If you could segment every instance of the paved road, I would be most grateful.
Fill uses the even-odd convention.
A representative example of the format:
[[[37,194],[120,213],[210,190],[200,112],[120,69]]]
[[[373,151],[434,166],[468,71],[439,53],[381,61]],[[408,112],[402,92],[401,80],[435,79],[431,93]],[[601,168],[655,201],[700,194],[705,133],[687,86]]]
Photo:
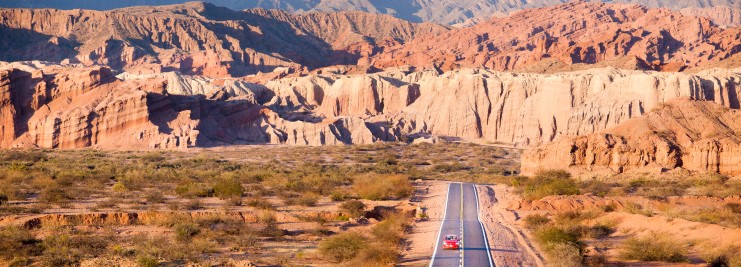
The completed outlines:
[[[485,234],[483,230],[483,225],[479,220],[479,215],[478,198],[474,184],[451,183],[448,190],[445,213],[438,236],[437,245],[431,261],[430,266],[494,266],[492,262],[489,248]],[[444,250],[442,241],[444,236],[449,234],[458,235],[461,239],[462,250]]]

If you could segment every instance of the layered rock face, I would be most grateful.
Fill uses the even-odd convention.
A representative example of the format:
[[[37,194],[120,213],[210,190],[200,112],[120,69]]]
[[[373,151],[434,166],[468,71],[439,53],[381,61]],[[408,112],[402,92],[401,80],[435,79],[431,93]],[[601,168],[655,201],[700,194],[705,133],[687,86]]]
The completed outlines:
[[[705,172],[718,172],[730,175],[741,175],[741,115],[741,111],[705,101],[678,100],[670,102],[653,112],[641,117],[630,120],[614,128],[599,133],[574,137],[565,137],[545,146],[524,152],[522,162],[522,171],[527,174],[531,174],[541,169],[568,169],[578,172],[588,171],[592,173],[604,172],[611,173],[619,173],[633,171],[662,171],[681,167],[689,170]]]
[[[579,65],[609,65],[624,68],[675,71],[729,58],[741,50],[741,31],[737,28],[720,28],[707,19],[688,16],[664,9],[650,9],[637,5],[573,2],[546,8],[526,10],[504,18],[496,18],[469,28],[453,30],[438,36],[420,37],[409,43],[388,49],[374,58],[370,64],[379,68],[408,65],[436,68],[444,71],[464,67],[483,67],[496,70],[511,70],[533,72],[548,72],[571,69]]]
[[[710,19],[716,24],[727,27],[732,27],[741,26],[741,7],[719,6],[714,7],[696,8],[684,8],[680,10],[681,13],[692,16],[701,17],[705,17]]]
[[[301,112],[324,118],[348,116],[383,122],[402,134],[429,134],[510,143],[522,146],[535,146],[550,142],[559,136],[589,134],[616,126],[629,119],[638,117],[670,100],[679,98],[713,102],[725,107],[738,108],[741,77],[737,71],[717,70],[701,72],[697,74],[667,73],[602,69],[556,74],[524,74],[497,72],[476,69],[467,69],[438,74],[433,71],[398,70],[366,75],[324,75],[281,79],[269,82],[265,85],[274,96],[267,106],[284,113]]]
[[[157,7],[138,7],[110,11],[27,9],[0,9],[0,36],[5,37],[0,43],[0,59],[13,61],[24,60],[38,60],[105,65],[115,69],[135,69],[176,70],[186,73],[215,76],[243,75],[260,71],[269,71],[279,66],[299,68],[303,66],[314,68],[337,64],[355,64],[359,58],[372,54],[376,43],[390,42],[397,44],[425,34],[439,34],[448,28],[432,24],[415,24],[387,16],[356,12],[295,15],[275,10],[252,10],[240,12],[201,3],[190,3],[182,5]]]
[[[183,83],[175,83],[171,80],[160,77],[121,80],[114,77],[109,69],[98,67],[66,67],[54,65],[12,63],[0,67],[0,119],[3,123],[0,133],[0,147],[82,148],[87,147],[132,149],[141,148],[178,148],[232,144],[257,143],[320,145],[355,143],[362,144],[379,141],[382,137],[394,140],[383,131],[383,127],[369,127],[361,118],[332,118],[314,122],[290,121],[282,119],[278,114],[255,102],[255,93],[239,82],[226,86],[208,85],[215,88],[209,96],[191,94],[182,90]],[[172,95],[168,90],[176,91]]]
[[[527,8],[536,8],[570,2],[566,0],[539,0],[517,1],[485,0],[400,0],[396,1],[378,0],[274,0],[252,1],[218,0],[205,0],[207,2],[237,10],[260,8],[281,9],[298,13],[308,11],[330,12],[337,11],[361,11],[373,13],[388,14],[405,20],[418,22],[427,21],[447,25],[461,24],[475,19],[486,20],[494,16],[501,16]],[[176,4],[188,2],[188,0],[159,0],[154,3],[150,1],[134,0],[110,1],[78,0],[5,0],[0,3],[0,7],[48,8],[71,9],[88,9],[103,10],[142,5],[149,5]],[[696,9],[723,6],[741,8],[741,2],[736,0],[686,0],[682,1],[672,0],[607,0],[603,2],[630,3],[646,5],[650,7],[662,7],[674,9],[692,8]]]
[[[719,27],[707,19],[682,14],[724,13],[724,24],[735,24],[737,10],[719,8],[718,12],[692,11],[675,12],[664,9],[650,9],[635,5],[573,2],[540,9],[522,11],[507,17],[487,20],[473,27],[453,30],[432,23],[412,23],[389,16],[359,12],[309,13],[292,14],[285,11],[258,9],[234,11],[209,4],[199,3],[153,7],[136,7],[107,11],[32,9],[0,9],[0,61],[38,60],[108,66],[113,69],[136,73],[153,73],[176,71],[186,74],[214,77],[244,76],[286,67],[304,75],[315,69],[339,65],[356,65],[357,72],[371,72],[410,65],[415,67],[443,71],[464,68],[482,68],[542,73],[577,70],[594,67],[672,71],[714,65],[741,52],[741,29]]]

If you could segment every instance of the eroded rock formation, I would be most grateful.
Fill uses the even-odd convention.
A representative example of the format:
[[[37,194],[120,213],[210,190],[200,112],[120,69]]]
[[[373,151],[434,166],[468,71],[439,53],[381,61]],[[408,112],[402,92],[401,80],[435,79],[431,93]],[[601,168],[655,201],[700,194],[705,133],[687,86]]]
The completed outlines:
[[[741,111],[706,101],[675,100],[665,104],[644,116],[629,120],[609,130],[583,136],[565,137],[539,148],[530,150],[523,154],[522,169],[524,173],[531,174],[540,169],[568,169],[578,172],[582,171],[617,173],[632,171],[646,171],[659,172],[680,167],[690,170],[705,172],[718,172],[731,175],[741,175]]]
[[[534,72],[548,72],[568,70],[584,65],[606,65],[632,69],[649,69],[669,71],[677,71],[730,57],[741,50],[741,30],[737,28],[723,28],[715,25],[709,19],[689,16],[665,9],[650,9],[640,5],[612,4],[579,1],[544,8],[525,10],[503,18],[495,18],[469,28],[458,29],[436,36],[424,36],[405,44],[386,49],[384,53],[373,58],[370,64],[379,68],[408,65],[436,68],[444,71],[464,67],[483,67],[496,70],[510,70]]]
[[[203,3],[195,3],[156,7],[136,7],[110,11],[36,9],[0,9],[0,59],[12,61],[25,60],[40,60],[105,65],[115,69],[133,69],[176,70],[186,73],[219,77],[269,71],[281,66],[299,68],[303,66],[314,68],[337,64],[355,64],[359,58],[378,52],[375,44],[388,42],[398,44],[426,34],[436,34],[446,31],[445,27],[429,23],[415,24],[388,16],[357,12],[343,12],[327,14],[290,14],[284,11],[258,9],[243,11],[235,11]]]

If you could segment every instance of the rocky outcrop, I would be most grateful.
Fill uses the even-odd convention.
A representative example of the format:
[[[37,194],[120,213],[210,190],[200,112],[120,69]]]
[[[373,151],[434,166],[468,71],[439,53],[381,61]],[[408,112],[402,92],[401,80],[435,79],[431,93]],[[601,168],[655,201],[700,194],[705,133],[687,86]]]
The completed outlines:
[[[290,115],[302,120],[309,120],[313,117],[328,118],[339,116],[352,116],[389,125],[394,132],[402,134],[429,134],[516,144],[522,146],[535,146],[553,141],[558,136],[588,134],[613,127],[629,119],[638,117],[668,101],[679,98],[710,101],[729,108],[738,108],[741,77],[737,71],[715,70],[695,74],[667,73],[602,69],[556,74],[530,74],[495,72],[477,69],[458,70],[440,74],[433,71],[413,71],[404,69],[373,74],[359,75],[323,75],[281,79],[269,82],[264,86],[275,96],[264,104],[286,116]]]
[[[569,169],[576,172],[598,172],[619,173],[631,171],[647,171],[660,172],[680,167],[689,170],[705,172],[718,172],[730,175],[741,175],[741,111],[706,101],[697,101],[677,100],[663,105],[647,115],[626,121],[617,126],[602,132],[576,137],[565,137],[545,146],[527,151],[522,157],[522,173],[531,174],[541,169]]]
[[[309,145],[365,144],[383,140],[396,140],[385,126],[371,123],[356,117],[334,117],[311,121],[290,121],[257,102],[265,94],[264,87],[246,82],[217,80],[173,74],[145,76],[122,75],[127,79],[118,79],[105,67],[68,67],[53,65],[13,63],[0,67],[0,117],[3,122],[0,141],[2,147],[78,148],[87,147],[110,148],[156,148],[165,149],[233,144],[262,143]]]
[[[670,71],[677,71],[729,58],[741,50],[741,30],[737,28],[721,28],[706,18],[698,18],[665,9],[651,9],[638,5],[612,4],[578,1],[546,8],[525,10],[504,18],[495,18],[472,27],[454,30],[437,36],[424,36],[405,44],[385,49],[384,53],[374,57],[369,64],[379,68],[408,65],[446,70],[470,67],[482,67],[498,70],[548,72],[568,70],[580,65],[604,65]],[[625,66],[625,62],[634,62],[632,66]]]
[[[715,7],[695,8],[690,7],[681,9],[680,12],[687,15],[699,17],[705,17],[710,19],[716,24],[727,27],[732,27],[741,26],[741,7],[721,6],[713,6]]]
[[[297,13],[309,11],[330,12],[342,10],[364,11],[374,13],[387,14],[410,21],[428,21],[448,25],[458,24],[473,19],[488,19],[494,16],[501,16],[527,8],[535,8],[554,5],[569,2],[568,0],[531,0],[525,1],[459,0],[401,0],[395,1],[373,0],[355,0],[351,1],[337,0],[280,0],[258,1],[207,0],[207,2],[237,10],[256,8],[282,9]],[[141,0],[101,1],[57,0],[5,0],[0,3],[1,7],[20,7],[72,9],[91,9],[102,10],[142,5]],[[603,2],[644,4],[650,7],[661,7],[674,9],[691,8],[704,8],[723,5],[741,8],[741,2],[736,0],[716,0],[712,1],[690,0],[611,0]],[[187,2],[189,0],[159,0],[154,4],[175,4]]]
[[[269,71],[281,66],[299,69],[303,66],[314,68],[337,64],[355,64],[359,58],[375,53],[376,43],[391,42],[397,44],[419,36],[444,32],[447,28],[432,24],[415,24],[388,16],[356,12],[344,12],[329,14],[292,14],[276,10],[262,10],[234,11],[203,3],[195,3],[156,7],[136,7],[110,11],[35,9],[0,9],[0,38],[0,60],[43,60],[61,62],[82,63],[86,65],[101,64],[116,69],[135,69],[141,66],[160,65],[162,69],[177,70],[184,73],[220,77]]]

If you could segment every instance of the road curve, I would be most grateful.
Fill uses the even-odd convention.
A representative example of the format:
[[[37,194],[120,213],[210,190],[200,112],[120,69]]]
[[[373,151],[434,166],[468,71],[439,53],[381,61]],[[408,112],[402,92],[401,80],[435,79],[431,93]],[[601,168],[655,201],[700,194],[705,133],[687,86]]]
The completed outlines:
[[[445,205],[446,209],[444,215],[438,235],[437,243],[429,266],[494,266],[492,261],[489,247],[483,225],[479,219],[478,196],[474,184],[462,183],[450,183]],[[458,235],[461,239],[462,250],[444,250],[442,241],[445,235],[451,234]]]

